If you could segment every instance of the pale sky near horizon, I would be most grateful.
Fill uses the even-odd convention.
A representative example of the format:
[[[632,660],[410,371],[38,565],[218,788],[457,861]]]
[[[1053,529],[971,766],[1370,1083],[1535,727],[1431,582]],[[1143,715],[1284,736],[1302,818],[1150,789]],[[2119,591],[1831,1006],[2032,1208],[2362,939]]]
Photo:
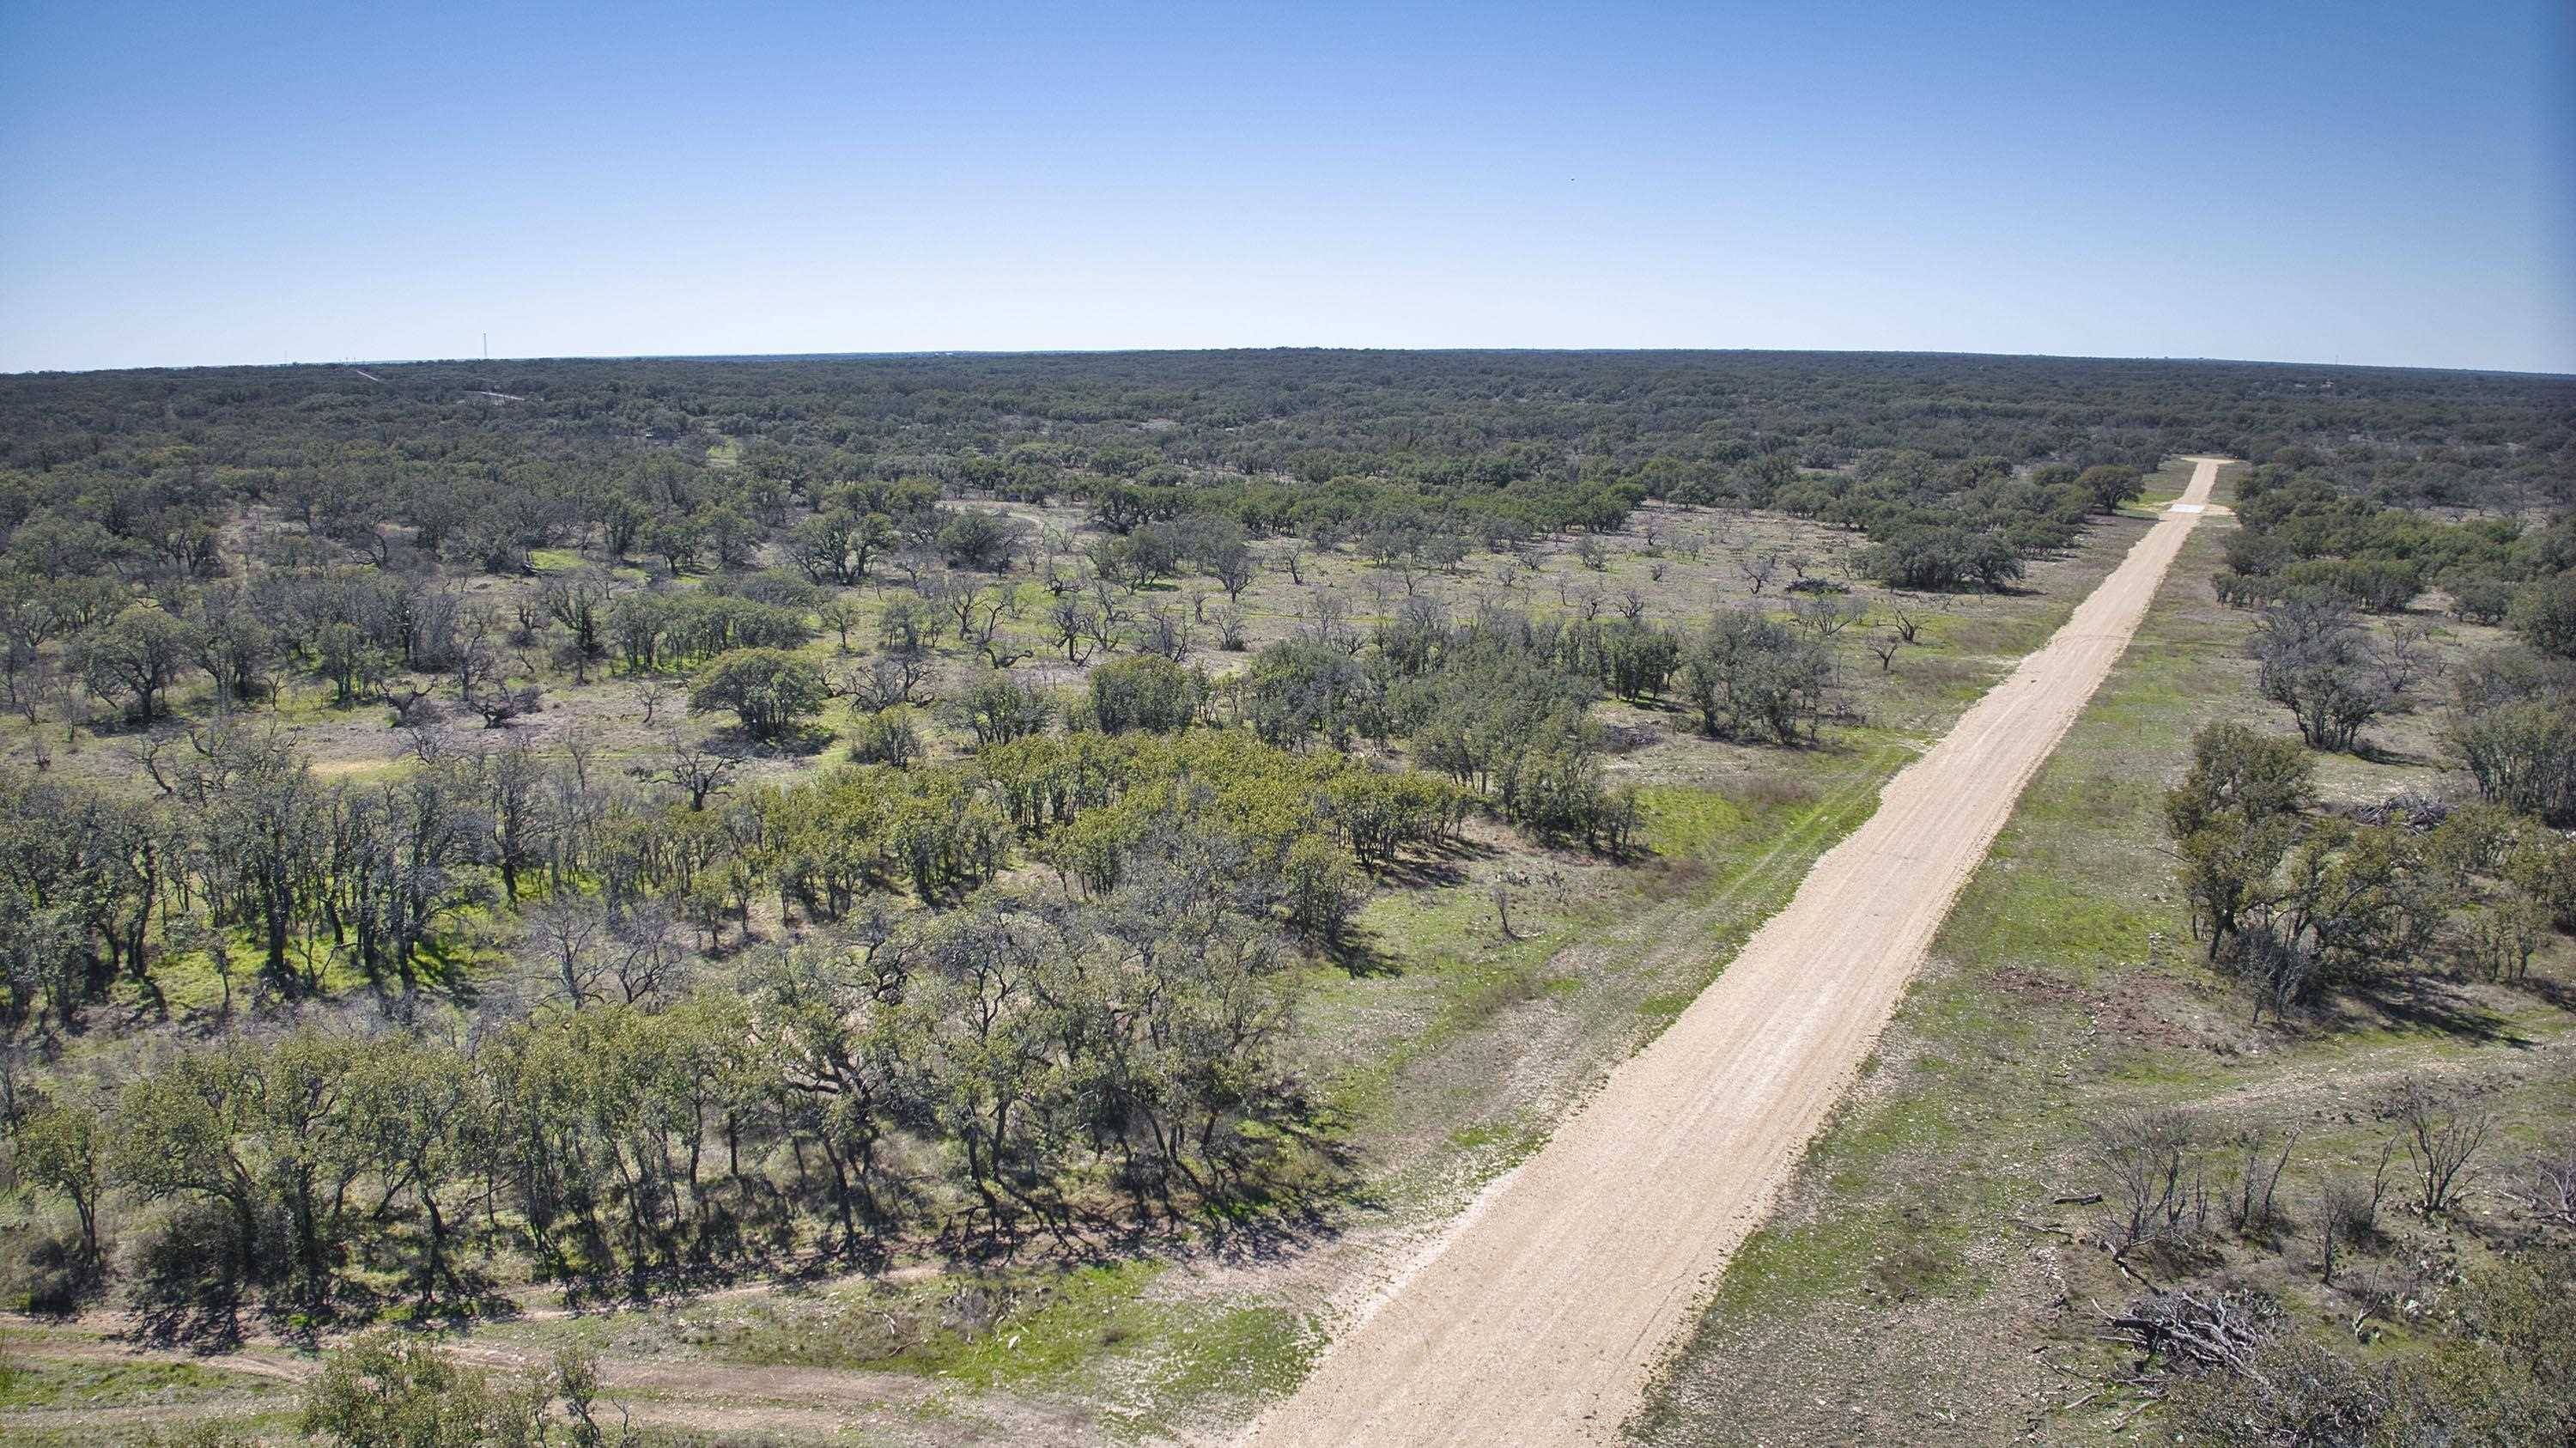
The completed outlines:
[[[2478,3],[1254,5],[746,4],[147,4],[0,0],[0,370],[472,356],[531,356],[1231,346],[1864,348],[2329,361],[2576,373],[2576,7],[2562,0]]]

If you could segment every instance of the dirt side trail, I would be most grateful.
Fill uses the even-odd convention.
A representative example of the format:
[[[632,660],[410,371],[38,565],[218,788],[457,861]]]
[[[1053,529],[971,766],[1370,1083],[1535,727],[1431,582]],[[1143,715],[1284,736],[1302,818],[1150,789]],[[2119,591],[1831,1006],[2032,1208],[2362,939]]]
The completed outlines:
[[[1439,1250],[1360,1315],[1295,1394],[1266,1413],[1244,1436],[1256,1448],[1342,1448],[1346,1445],[1568,1445],[1612,1442],[1639,1405],[1648,1373],[1735,1248],[1756,1225],[1874,1045],[1960,889],[1988,851],[2024,787],[2110,671],[2143,616],[2170,562],[2205,511],[2221,459],[2200,458],[2187,491],[2041,649],[1970,709],[1947,736],[1887,785],[1878,812],[1817,863],[1793,899],[1659,1038],[1621,1066],[1537,1154],[1478,1198]]]

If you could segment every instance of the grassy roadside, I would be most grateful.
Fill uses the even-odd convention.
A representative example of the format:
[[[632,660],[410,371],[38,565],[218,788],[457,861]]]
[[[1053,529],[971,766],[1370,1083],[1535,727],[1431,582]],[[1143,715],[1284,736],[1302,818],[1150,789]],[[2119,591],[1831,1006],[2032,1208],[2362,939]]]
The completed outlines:
[[[2246,619],[2215,606],[2206,584],[2226,528],[2198,530],[2118,669],[2035,782],[1945,926],[1928,967],[1883,1040],[1869,1078],[1815,1144],[1773,1218],[1731,1262],[1698,1329],[1669,1365],[1630,1435],[1641,1443],[2129,1442],[2155,1435],[2157,1420],[2117,1394],[2086,1397],[2093,1306],[2130,1295],[2104,1253],[2065,1240],[2089,1226],[2084,1209],[2053,1200],[2085,1191],[2080,1149],[2088,1125],[2127,1105],[2190,1104],[2221,1119],[2287,1122],[2305,1133],[2285,1194],[2375,1151],[2368,1099],[2392,1075],[2424,1067],[2476,1080],[2512,1139],[2564,1126],[2576,1110],[2561,1051],[2576,1021],[2534,997],[2496,990],[2479,999],[2494,1034],[2462,1035],[2397,1021],[2329,1034],[2249,1031],[2240,1005],[2199,966],[2163,847],[2158,801],[2200,725],[2223,716],[2279,727],[2243,686]],[[2424,784],[2425,768],[2390,765],[2373,794]],[[2288,1280],[2272,1284],[2296,1309],[2321,1309]],[[2566,970],[2566,942],[2548,969]]]

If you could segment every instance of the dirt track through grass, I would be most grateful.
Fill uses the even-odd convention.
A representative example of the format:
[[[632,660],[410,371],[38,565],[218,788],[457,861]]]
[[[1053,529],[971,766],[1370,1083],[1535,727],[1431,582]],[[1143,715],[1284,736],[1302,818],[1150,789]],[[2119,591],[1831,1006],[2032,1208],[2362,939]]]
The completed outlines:
[[[2047,643],[1968,711],[1944,739],[1890,783],[1874,816],[1819,861],[1797,894],[1661,1037],[1621,1067],[1539,1153],[1485,1193],[1445,1244],[1332,1349],[1297,1393],[1264,1416],[1246,1435],[1259,1448],[1508,1443],[1532,1445],[1610,1443],[1640,1403],[1647,1376],[1727,1257],[1756,1225],[1875,1043],[1955,898],[2009,817],[2019,794],[2117,661],[2183,541],[2205,512],[2168,512]],[[2206,504],[2220,460],[2198,459],[2182,504]]]

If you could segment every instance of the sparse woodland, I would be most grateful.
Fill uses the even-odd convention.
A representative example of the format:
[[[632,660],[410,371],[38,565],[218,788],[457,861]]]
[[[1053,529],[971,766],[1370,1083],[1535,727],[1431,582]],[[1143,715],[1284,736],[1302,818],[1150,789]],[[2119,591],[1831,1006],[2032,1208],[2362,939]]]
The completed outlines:
[[[1248,1224],[1329,1217],[1363,1160],[1305,1011],[1318,980],[1393,971],[1366,918],[1393,898],[1483,905],[1506,943],[1536,870],[1665,871],[1653,828],[1718,765],[1753,774],[1958,691],[1940,651],[1977,605],[2087,546],[2175,453],[2247,457],[2217,593],[2247,618],[2256,692],[2279,726],[2204,729],[2163,808],[2199,964],[2254,1024],[2286,1029],[2407,970],[2523,983],[2576,922],[2576,390],[2550,379],[2292,367],[1863,355],[1278,353],[274,367],[0,378],[0,1113],[12,1207],[0,1220],[0,1278],[17,1309],[130,1312],[158,1340],[337,1339],[373,1324],[505,1316],[533,1283],[603,1302],[755,1275],[1147,1253]],[[2372,1425],[2484,1383],[2566,1433],[2568,1163],[2540,1152],[2514,1171],[2560,1172],[2554,1224],[2497,1268],[2446,1378],[2344,1365],[2217,1286],[2177,1287],[2108,1323],[2150,1357],[2185,1355],[2176,1422],[2281,1425],[2338,1392]],[[2096,1153],[2124,1252],[2200,1230],[2271,1231],[2258,1164],[2287,1141],[2219,1142],[2178,1116],[2106,1123]],[[2464,1174],[2500,1162],[2472,1107],[2426,1098],[2372,1177],[2331,1204],[2344,1253],[2397,1206],[2443,1214]],[[527,1399],[371,1336],[307,1409],[312,1432],[368,1442],[361,1376],[522,1416],[596,1397],[587,1359],[564,1357]],[[2397,800],[2327,799],[2316,760],[2373,751],[2391,719],[2426,721],[2451,787]],[[2255,1427],[2242,1443],[2413,1442]],[[2446,619],[2494,641],[2470,653],[2436,635]],[[1638,758],[1691,750],[1669,778]]]

